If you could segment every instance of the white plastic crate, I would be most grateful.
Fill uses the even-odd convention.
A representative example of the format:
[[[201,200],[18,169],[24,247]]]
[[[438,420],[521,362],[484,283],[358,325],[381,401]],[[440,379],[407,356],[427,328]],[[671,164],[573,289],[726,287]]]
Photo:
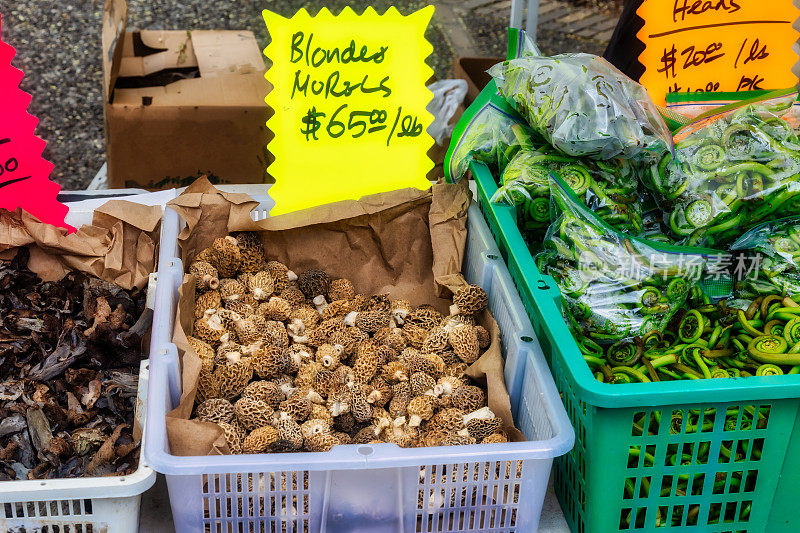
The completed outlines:
[[[539,346],[507,270],[476,205],[470,207],[468,244],[463,270],[468,281],[482,285],[489,295],[489,308],[501,326],[507,378],[515,421],[529,440],[521,443],[433,448],[402,449],[390,444],[336,446],[330,452],[189,457],[171,456],[166,435],[165,414],[177,405],[181,391],[176,347],[171,342],[178,289],[184,270],[178,255],[177,237],[181,224],[176,213],[168,209],[165,214],[151,352],[152,373],[145,450],[147,463],[166,475],[176,532],[189,532],[433,532],[452,531],[475,532],[529,532],[537,529],[553,458],[568,452],[573,445],[574,435]],[[256,220],[265,216],[266,204],[254,212]],[[169,234],[175,239],[167,244]]]
[[[155,483],[157,473],[140,458],[139,468],[130,476],[89,478],[17,481],[0,482],[0,533],[137,533],[141,495]],[[113,198],[106,194],[103,198],[89,199],[67,204],[71,208],[66,221],[76,227],[92,222],[94,208]],[[146,417],[149,368],[149,361],[143,361],[140,369],[138,395],[135,417],[138,423],[144,427]],[[145,199],[142,203],[155,206],[162,201],[151,202]],[[135,196],[123,199],[135,201]]]
[[[7,533],[137,533],[141,495],[155,483],[156,473],[141,460],[139,468],[130,476],[92,478],[12,481],[0,483],[0,531]],[[143,361],[140,369],[137,407],[135,417],[139,424],[144,424],[147,405],[148,377],[148,361]]]

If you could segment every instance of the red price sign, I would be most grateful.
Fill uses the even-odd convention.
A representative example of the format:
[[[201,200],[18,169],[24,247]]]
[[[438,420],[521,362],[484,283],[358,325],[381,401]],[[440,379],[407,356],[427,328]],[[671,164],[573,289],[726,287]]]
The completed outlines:
[[[31,97],[18,88],[23,75],[22,72],[11,65],[11,61],[15,54],[14,49],[0,39],[0,208],[11,210],[21,208],[44,222],[73,231],[63,220],[69,209],[57,200],[57,195],[61,187],[48,179],[54,166],[41,157],[46,143],[35,135],[35,129],[39,121],[27,112]]]

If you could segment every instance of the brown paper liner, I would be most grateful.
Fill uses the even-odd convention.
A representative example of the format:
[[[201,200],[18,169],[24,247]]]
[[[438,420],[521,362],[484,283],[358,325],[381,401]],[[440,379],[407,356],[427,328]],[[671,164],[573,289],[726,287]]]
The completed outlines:
[[[45,281],[57,281],[71,271],[79,271],[116,284],[127,290],[146,287],[150,273],[156,271],[157,257],[156,250],[162,211],[159,206],[146,206],[123,200],[111,200],[95,210],[93,223],[79,228],[75,233],[68,235],[65,230],[44,223],[21,209],[10,212],[0,208],[0,258],[11,258],[19,247],[27,246],[31,252],[28,267]]]
[[[404,297],[416,306],[429,304],[448,315],[451,292],[466,283],[461,273],[467,234],[466,226],[470,195],[466,180],[458,185],[439,183],[427,191],[407,189],[368,196],[358,201],[344,201],[254,222],[249,213],[258,203],[246,195],[220,192],[206,179],[200,179],[169,204],[188,224],[178,239],[185,266],[215,239],[237,231],[259,231],[268,260],[279,260],[298,273],[311,268],[322,268],[333,278],[344,277],[352,281],[358,292],[365,294],[388,294],[393,298]],[[228,453],[220,428],[190,420],[201,363],[188,343],[194,317],[194,277],[186,274],[181,289],[173,341],[181,354],[183,392],[180,405],[167,415],[167,430],[172,453],[176,455],[202,455]],[[481,314],[479,321],[491,334],[492,344],[468,372],[471,378],[487,384],[489,406],[502,420],[512,441],[526,440],[513,424],[508,393],[505,384],[498,326],[488,311]]]

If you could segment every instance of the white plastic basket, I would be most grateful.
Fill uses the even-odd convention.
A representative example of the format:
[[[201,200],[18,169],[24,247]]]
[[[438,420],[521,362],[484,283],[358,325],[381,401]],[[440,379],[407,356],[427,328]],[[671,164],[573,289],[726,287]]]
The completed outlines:
[[[141,495],[155,483],[157,473],[148,466],[142,458],[138,469],[132,475],[117,477],[39,480],[0,482],[0,533],[137,533]],[[106,194],[103,198],[91,199],[66,204],[71,208],[66,222],[76,227],[92,222],[94,208],[113,198]],[[143,361],[140,368],[138,394],[135,416],[138,423],[144,427],[146,417],[148,388],[149,362]],[[161,204],[161,200],[154,202],[145,201],[140,202],[150,205]],[[123,199],[136,201],[135,197],[127,197]]]
[[[570,451],[575,438],[542,353],[507,270],[476,204],[470,210],[464,273],[468,281],[482,285],[489,295],[489,307],[501,327],[507,379],[516,423],[529,440],[519,443],[432,448],[401,449],[392,444],[336,446],[330,452],[188,457],[171,456],[166,435],[165,414],[179,402],[180,386],[176,346],[171,343],[178,289],[184,270],[178,255],[177,236],[181,225],[176,213],[167,208],[164,221],[151,353],[152,372],[145,452],[147,463],[166,475],[176,532],[205,532],[435,532],[445,531],[486,532],[537,531],[553,458]],[[253,218],[263,218],[268,207],[262,204]],[[171,244],[165,244],[169,234],[175,237]]]
[[[141,495],[155,483],[156,473],[141,460],[139,468],[130,476],[0,482],[0,532],[12,533],[137,533]],[[143,360],[140,369],[138,395],[135,417],[139,424],[144,424],[147,406],[148,362]]]

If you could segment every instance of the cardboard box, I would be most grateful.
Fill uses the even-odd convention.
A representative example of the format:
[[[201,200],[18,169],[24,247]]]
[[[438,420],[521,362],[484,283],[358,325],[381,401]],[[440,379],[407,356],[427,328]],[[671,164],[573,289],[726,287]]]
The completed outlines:
[[[491,76],[485,72],[495,64],[505,61],[505,58],[493,57],[459,57],[454,62],[454,77],[466,80],[468,84],[468,91],[464,102],[465,108],[472,104],[472,103],[491,80]]]
[[[251,31],[131,31],[127,29],[128,6],[125,0],[106,0],[103,22],[104,113],[109,185],[113,188],[138,187],[157,189],[187,185],[203,173],[216,183],[268,183],[273,181],[266,171],[270,160],[266,146],[271,136],[265,124],[272,112],[263,100],[271,88],[264,77],[266,70],[263,55]]]

